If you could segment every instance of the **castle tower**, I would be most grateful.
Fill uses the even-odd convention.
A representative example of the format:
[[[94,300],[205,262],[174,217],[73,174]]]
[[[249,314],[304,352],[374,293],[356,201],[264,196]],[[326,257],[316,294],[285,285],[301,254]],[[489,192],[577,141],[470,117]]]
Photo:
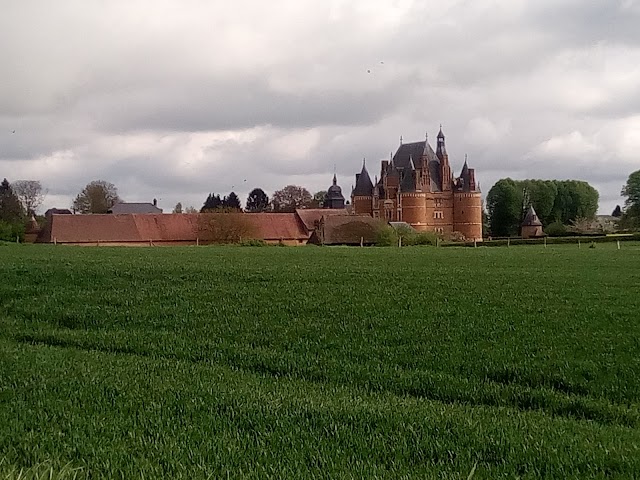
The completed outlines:
[[[361,172],[356,175],[356,183],[352,193],[352,203],[355,214],[366,214],[373,215],[373,185],[366,167],[365,161],[363,159],[363,164]]]
[[[442,130],[441,126],[439,132],[437,136],[437,148],[436,155],[440,161],[440,174],[442,182],[442,191],[452,191],[452,182],[451,167],[450,169],[448,154],[446,150],[445,140],[445,136]]]
[[[465,157],[465,162],[460,175],[455,184],[454,199],[454,230],[460,233],[468,240],[482,240],[482,202],[480,190],[475,180],[475,170],[468,167],[466,156]]]
[[[330,209],[344,209],[345,205],[345,200],[342,194],[341,189],[337,184],[337,178],[335,173],[334,173],[332,186],[329,187],[324,203],[323,207]]]
[[[414,157],[410,156],[409,166],[404,170],[400,185],[400,195],[401,215],[400,220],[408,223],[417,230],[425,230],[426,204],[425,195],[418,187],[420,183],[413,158]]]

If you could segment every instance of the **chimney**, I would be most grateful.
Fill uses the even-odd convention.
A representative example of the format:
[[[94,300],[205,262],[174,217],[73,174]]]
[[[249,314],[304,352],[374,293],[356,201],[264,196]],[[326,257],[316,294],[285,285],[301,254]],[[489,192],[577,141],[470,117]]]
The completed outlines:
[[[157,198],[156,200],[154,197],[153,202],[154,207],[157,207]]]

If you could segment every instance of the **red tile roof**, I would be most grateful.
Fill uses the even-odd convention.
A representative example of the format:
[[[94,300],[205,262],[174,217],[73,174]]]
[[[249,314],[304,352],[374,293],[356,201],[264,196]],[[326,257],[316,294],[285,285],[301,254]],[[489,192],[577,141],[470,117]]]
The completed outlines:
[[[106,243],[175,242],[196,242],[200,235],[199,227],[206,218],[201,214],[108,214],[96,215],[51,215],[50,227],[40,241],[45,242],[72,243],[93,243],[102,242]],[[290,240],[305,241],[309,238],[303,224],[294,213],[257,213],[253,214],[237,213],[223,213],[219,214],[206,214],[214,223],[217,216],[226,215],[225,219],[235,216],[247,221],[256,238],[268,241]]]

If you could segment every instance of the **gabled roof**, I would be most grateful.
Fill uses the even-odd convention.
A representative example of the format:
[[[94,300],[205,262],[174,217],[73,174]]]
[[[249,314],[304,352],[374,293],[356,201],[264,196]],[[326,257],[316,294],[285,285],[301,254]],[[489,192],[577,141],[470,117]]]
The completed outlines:
[[[528,210],[524,220],[522,224],[522,226],[542,226],[542,224],[537,215],[533,207],[534,206],[530,206]]]
[[[118,214],[156,214],[162,213],[162,209],[159,208],[152,203],[121,202],[112,206],[109,210],[109,213]]]
[[[83,215],[52,215],[48,232],[38,240],[42,242],[75,243],[95,243],[100,242],[111,243],[170,242],[195,242],[199,237],[199,224],[206,217],[215,222],[216,218],[240,217],[249,224],[258,239],[269,241],[288,240],[305,240],[309,237],[306,229],[295,213],[214,213],[212,214],[105,214]]]
[[[295,213],[309,233],[315,229],[323,216],[348,215],[347,209],[296,209]]]
[[[359,245],[362,239],[363,244],[370,245],[375,243],[378,230],[385,223],[379,219],[374,218],[368,215],[349,215],[347,216],[327,216],[322,218],[320,231],[315,231],[310,240],[310,243],[322,243],[326,245]]]

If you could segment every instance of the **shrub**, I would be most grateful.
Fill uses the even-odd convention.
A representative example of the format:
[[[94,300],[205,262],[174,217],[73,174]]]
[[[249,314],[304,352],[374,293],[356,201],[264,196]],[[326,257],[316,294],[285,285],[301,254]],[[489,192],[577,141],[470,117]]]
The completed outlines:
[[[259,247],[269,246],[268,245],[264,240],[258,239],[249,239],[251,240],[246,240],[239,243],[240,246]]]
[[[398,244],[398,235],[395,229],[389,225],[382,225],[376,233],[375,246],[394,246]]]
[[[11,223],[0,221],[0,239],[9,242],[15,242],[18,237],[21,243],[24,239],[25,226],[21,223]]]
[[[430,245],[437,246],[439,238],[435,232],[420,232],[415,235],[414,240],[414,245]]]
[[[549,236],[556,237],[565,236],[567,233],[567,227],[560,222],[555,222],[550,224],[544,229],[545,233]]]

